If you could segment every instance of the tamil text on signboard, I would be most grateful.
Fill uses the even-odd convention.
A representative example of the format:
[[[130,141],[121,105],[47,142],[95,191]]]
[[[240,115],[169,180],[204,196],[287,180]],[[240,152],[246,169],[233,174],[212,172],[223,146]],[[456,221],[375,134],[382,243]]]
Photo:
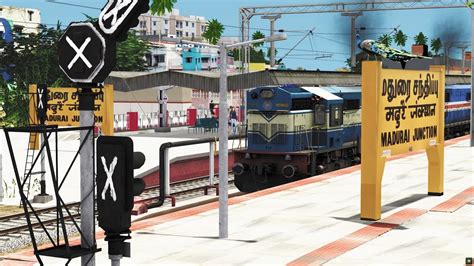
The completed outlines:
[[[80,126],[80,113],[77,89],[73,88],[48,88],[47,95],[48,102],[47,100],[46,124],[50,125],[67,126]],[[92,89],[96,93],[94,107],[95,125],[101,128],[103,135],[113,135],[113,88],[111,85],[107,85],[101,89]],[[35,104],[30,101],[30,117],[36,117],[35,113],[36,111]],[[36,85],[30,85],[30,93],[36,93]]]
[[[362,68],[362,123],[361,150],[362,154],[361,177],[361,218],[375,220],[380,219],[381,213],[381,185],[385,162],[388,157],[418,150],[426,150],[428,157],[428,193],[432,195],[443,195],[444,161],[444,103],[445,71],[443,66],[432,66],[429,71],[384,69],[379,61],[365,61]]]

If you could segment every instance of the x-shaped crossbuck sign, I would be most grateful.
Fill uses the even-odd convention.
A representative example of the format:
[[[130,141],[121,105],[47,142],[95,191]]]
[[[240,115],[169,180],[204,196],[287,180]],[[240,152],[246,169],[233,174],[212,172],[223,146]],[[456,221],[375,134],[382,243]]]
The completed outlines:
[[[112,177],[118,160],[116,156],[113,159],[110,165],[110,167],[107,167],[106,162],[106,160],[104,156],[102,156],[101,159],[104,170],[107,176],[106,182],[102,191],[101,196],[102,200],[105,200],[106,191],[110,186],[110,194],[114,202],[115,202],[117,198],[113,182],[113,178]]]
[[[111,23],[111,25],[115,25],[117,22],[118,18],[118,14],[120,10],[124,8],[129,6],[132,2],[135,2],[132,0],[118,0],[115,6],[108,12],[103,15],[103,19],[106,20],[108,20],[112,15],[113,17]]]
[[[37,89],[38,95],[38,109],[42,109],[44,108],[43,104],[43,100],[42,99],[44,90],[43,88],[39,88]]]
[[[85,63],[88,68],[92,68],[92,64],[90,62],[84,55],[84,51],[89,43],[91,42],[91,37],[86,38],[80,48],[68,37],[70,36],[66,36],[66,40],[70,46],[76,53],[76,54],[73,59],[72,59],[68,65],[68,69],[70,70],[72,68],[79,58]]]

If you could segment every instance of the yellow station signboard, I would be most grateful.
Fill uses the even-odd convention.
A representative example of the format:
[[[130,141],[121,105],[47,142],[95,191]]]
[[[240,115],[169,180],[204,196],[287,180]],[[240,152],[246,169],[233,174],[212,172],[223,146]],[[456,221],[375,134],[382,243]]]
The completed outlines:
[[[444,105],[445,71],[444,66],[432,66],[429,71],[383,69],[380,61],[365,61],[362,66],[362,136],[361,197],[361,218],[375,220],[380,219],[381,211],[381,183],[385,162],[388,157],[418,150],[426,150],[429,162],[428,194],[443,195],[444,161]]]
[[[48,105],[46,123],[47,125],[70,126],[80,126],[80,115],[77,89],[73,88],[48,88]],[[96,92],[94,111],[95,117],[95,125],[101,128],[102,134],[110,136],[113,135],[114,130],[113,119],[114,110],[113,109],[114,98],[112,85],[105,85],[102,89],[95,88],[92,92]],[[30,104],[29,108],[30,112],[30,123],[37,124],[35,101],[33,97],[37,90],[37,85],[30,85],[29,89],[30,93]]]

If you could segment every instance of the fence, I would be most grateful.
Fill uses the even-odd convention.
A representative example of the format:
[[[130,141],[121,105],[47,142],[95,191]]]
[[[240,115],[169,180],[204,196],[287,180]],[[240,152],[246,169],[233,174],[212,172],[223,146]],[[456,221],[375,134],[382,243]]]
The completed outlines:
[[[149,113],[138,113],[138,129],[146,129],[158,127],[159,123],[159,116],[158,112],[153,112]],[[174,111],[168,112],[168,124],[170,127],[187,126],[187,110],[183,110],[181,111]],[[128,114],[114,114],[114,131],[127,131]],[[197,118],[211,117],[209,110],[197,109]]]

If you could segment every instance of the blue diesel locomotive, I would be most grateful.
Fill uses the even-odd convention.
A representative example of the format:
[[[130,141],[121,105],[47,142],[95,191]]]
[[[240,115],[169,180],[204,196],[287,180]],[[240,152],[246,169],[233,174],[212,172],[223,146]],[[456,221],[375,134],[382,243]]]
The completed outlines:
[[[290,85],[275,87],[260,87],[247,92],[247,113],[248,125],[247,132],[248,142],[247,149],[234,150],[235,163],[233,169],[235,186],[241,191],[250,192],[302,178],[328,172],[360,163],[360,155],[361,87],[299,87]],[[455,85],[446,87],[446,136],[457,136],[469,131],[470,98],[470,85]]]

